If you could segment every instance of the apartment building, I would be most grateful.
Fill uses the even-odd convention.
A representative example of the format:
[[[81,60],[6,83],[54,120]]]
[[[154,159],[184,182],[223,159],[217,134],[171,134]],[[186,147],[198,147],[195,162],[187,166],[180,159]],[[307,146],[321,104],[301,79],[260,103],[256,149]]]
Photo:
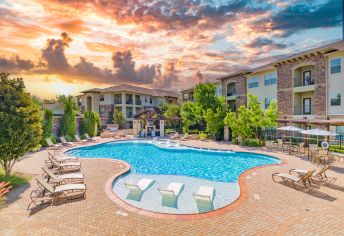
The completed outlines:
[[[190,101],[194,101],[194,92],[195,86],[192,87],[184,90],[183,89],[180,93],[182,94],[182,100],[183,102]],[[217,96],[221,96],[222,94],[222,84],[220,82],[216,82],[214,83],[216,86],[216,94]]]
[[[343,69],[344,51],[344,41],[339,41],[300,53],[295,54],[269,64],[256,68],[248,70],[242,70],[218,79],[221,83],[223,88],[223,94],[229,107],[234,111],[238,106],[247,104],[247,94],[257,95],[263,108],[267,108],[272,100],[277,99],[279,114],[279,121],[282,123],[295,123],[305,127],[322,125],[327,126],[336,126],[337,131],[341,130],[344,125],[344,73]]]
[[[176,103],[180,102],[181,98],[180,94],[178,93],[160,89],[150,89],[126,84],[122,84],[102,89],[96,88],[83,91],[81,95],[77,96],[78,104],[79,107],[82,112],[88,110],[98,112],[103,122],[107,123],[110,112],[115,110],[123,112],[127,120],[127,125],[130,129],[133,124],[133,116],[149,109],[153,109],[161,103]]]

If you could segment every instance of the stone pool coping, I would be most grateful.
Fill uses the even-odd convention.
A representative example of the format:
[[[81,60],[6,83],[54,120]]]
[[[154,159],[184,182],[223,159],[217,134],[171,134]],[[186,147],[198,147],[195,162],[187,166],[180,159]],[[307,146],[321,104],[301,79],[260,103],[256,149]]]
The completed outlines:
[[[248,191],[246,183],[246,177],[251,173],[259,169],[265,168],[273,166],[280,166],[288,164],[279,157],[275,155],[270,155],[262,152],[258,152],[242,151],[244,152],[261,154],[271,156],[281,161],[281,163],[276,164],[272,164],[261,166],[251,168],[241,173],[238,179],[238,183],[240,188],[240,193],[238,198],[234,201],[228,205],[218,209],[209,212],[188,214],[182,214],[160,213],[142,209],[131,205],[121,199],[114,193],[113,188],[113,184],[116,180],[116,179],[130,171],[131,167],[130,164],[124,161],[116,159],[111,160],[117,161],[123,163],[125,168],[121,171],[110,178],[105,184],[104,188],[105,192],[110,199],[115,203],[124,209],[130,212],[149,217],[152,217],[162,219],[187,220],[194,220],[208,218],[217,216],[222,215],[228,212],[236,209],[243,203],[247,200],[248,196]],[[227,149],[223,151],[228,151]]]

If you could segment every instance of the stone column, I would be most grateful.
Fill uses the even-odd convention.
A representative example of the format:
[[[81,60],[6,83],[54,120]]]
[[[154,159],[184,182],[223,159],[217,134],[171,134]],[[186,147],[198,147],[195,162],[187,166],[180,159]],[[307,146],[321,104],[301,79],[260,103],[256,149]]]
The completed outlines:
[[[164,120],[160,120],[160,137],[161,137],[165,136],[164,129],[165,121]]]
[[[228,126],[224,126],[224,139],[225,141],[229,141],[229,130]]]

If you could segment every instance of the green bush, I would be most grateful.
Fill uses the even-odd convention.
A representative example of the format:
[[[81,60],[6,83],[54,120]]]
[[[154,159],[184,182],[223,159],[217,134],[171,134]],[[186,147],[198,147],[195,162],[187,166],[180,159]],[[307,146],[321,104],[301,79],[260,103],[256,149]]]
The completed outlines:
[[[177,132],[176,129],[165,129],[165,133],[166,135]]]
[[[200,133],[197,138],[199,140],[203,140],[207,139],[207,134],[203,133]]]
[[[193,129],[195,130],[189,130],[189,132],[187,133],[192,134],[198,134],[201,132],[197,129]]]
[[[232,144],[237,145],[239,144],[239,142],[237,138],[236,138],[232,140]]]
[[[262,144],[261,140],[257,139],[246,139],[241,141],[240,145],[244,146],[255,147],[261,147],[262,145]]]
[[[74,140],[75,139],[68,135],[65,135],[65,138],[67,142],[73,142]]]
[[[43,131],[42,139],[41,139],[40,143],[42,147],[46,147],[47,145],[45,138],[51,138],[53,135],[53,111],[46,109],[44,112],[44,118],[42,123]]]
[[[85,133],[92,137],[96,135],[96,130],[97,122],[95,112],[90,111],[86,111],[84,114],[83,122],[82,122],[85,129]]]
[[[329,148],[330,151],[333,152],[340,153],[344,154],[344,147],[342,147],[342,150],[339,145],[331,145]]]

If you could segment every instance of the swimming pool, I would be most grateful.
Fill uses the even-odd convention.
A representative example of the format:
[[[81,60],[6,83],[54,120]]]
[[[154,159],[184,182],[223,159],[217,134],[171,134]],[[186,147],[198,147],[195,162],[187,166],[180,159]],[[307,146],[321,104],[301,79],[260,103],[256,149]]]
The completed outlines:
[[[278,159],[268,156],[260,154],[241,152],[222,151],[210,150],[203,150],[175,145],[167,145],[163,142],[141,141],[117,141],[97,145],[78,148],[70,150],[67,153],[72,156],[91,158],[109,158],[122,160],[128,162],[131,166],[131,173],[145,174],[150,175],[175,175],[192,177],[220,182],[236,182],[241,173],[248,169],[259,166],[281,163]]]

